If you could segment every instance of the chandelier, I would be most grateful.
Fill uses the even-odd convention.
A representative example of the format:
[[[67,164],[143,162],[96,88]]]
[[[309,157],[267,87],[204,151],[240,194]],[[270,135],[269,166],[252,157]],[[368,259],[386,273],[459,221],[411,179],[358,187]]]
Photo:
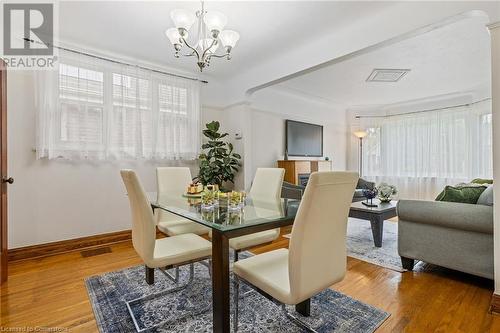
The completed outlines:
[[[201,1],[201,9],[195,13],[182,9],[176,9],[171,12],[171,17],[176,28],[170,28],[164,32],[176,50],[175,51],[174,57],[179,58],[181,54],[181,50],[187,48],[189,52],[181,55],[188,57],[193,56],[197,58],[197,64],[201,71],[210,65],[211,58],[222,58],[231,59],[230,53],[239,39],[239,33],[231,30],[223,30],[227,23],[227,18],[224,14],[214,11],[205,11],[203,1]],[[193,43],[188,42],[190,29],[197,20],[197,36]],[[223,53],[215,54],[219,47],[221,43],[224,49]]]

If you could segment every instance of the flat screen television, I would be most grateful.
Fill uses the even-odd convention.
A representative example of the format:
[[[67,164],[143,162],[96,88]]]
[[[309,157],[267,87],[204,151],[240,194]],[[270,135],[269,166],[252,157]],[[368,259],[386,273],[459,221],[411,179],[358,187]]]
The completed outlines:
[[[323,126],[290,120],[286,120],[286,147],[285,145],[286,152],[285,156],[321,157],[323,156]]]

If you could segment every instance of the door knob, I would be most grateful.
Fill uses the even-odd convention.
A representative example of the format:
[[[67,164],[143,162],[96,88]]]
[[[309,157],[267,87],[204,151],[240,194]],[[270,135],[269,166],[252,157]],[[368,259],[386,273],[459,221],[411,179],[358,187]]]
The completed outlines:
[[[2,180],[2,182],[12,184],[14,183],[14,179],[12,177],[6,178],[5,176]]]

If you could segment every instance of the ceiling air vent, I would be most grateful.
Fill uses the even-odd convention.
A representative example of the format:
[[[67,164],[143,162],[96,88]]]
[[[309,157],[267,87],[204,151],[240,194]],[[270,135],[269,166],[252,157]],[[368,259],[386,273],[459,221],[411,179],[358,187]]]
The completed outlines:
[[[396,82],[398,81],[410,71],[410,69],[374,69],[366,81],[369,82]]]

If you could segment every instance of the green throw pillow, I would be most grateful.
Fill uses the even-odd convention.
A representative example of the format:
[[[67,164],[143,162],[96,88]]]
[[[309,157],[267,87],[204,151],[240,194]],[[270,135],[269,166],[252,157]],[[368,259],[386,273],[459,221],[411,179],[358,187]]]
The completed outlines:
[[[446,186],[444,190],[437,196],[435,200],[438,201],[456,202],[461,203],[476,204],[479,198],[482,193],[486,188],[486,186],[478,184],[461,184],[454,186]]]
[[[473,184],[493,184],[493,179],[485,179],[477,178],[473,180],[470,182]]]

